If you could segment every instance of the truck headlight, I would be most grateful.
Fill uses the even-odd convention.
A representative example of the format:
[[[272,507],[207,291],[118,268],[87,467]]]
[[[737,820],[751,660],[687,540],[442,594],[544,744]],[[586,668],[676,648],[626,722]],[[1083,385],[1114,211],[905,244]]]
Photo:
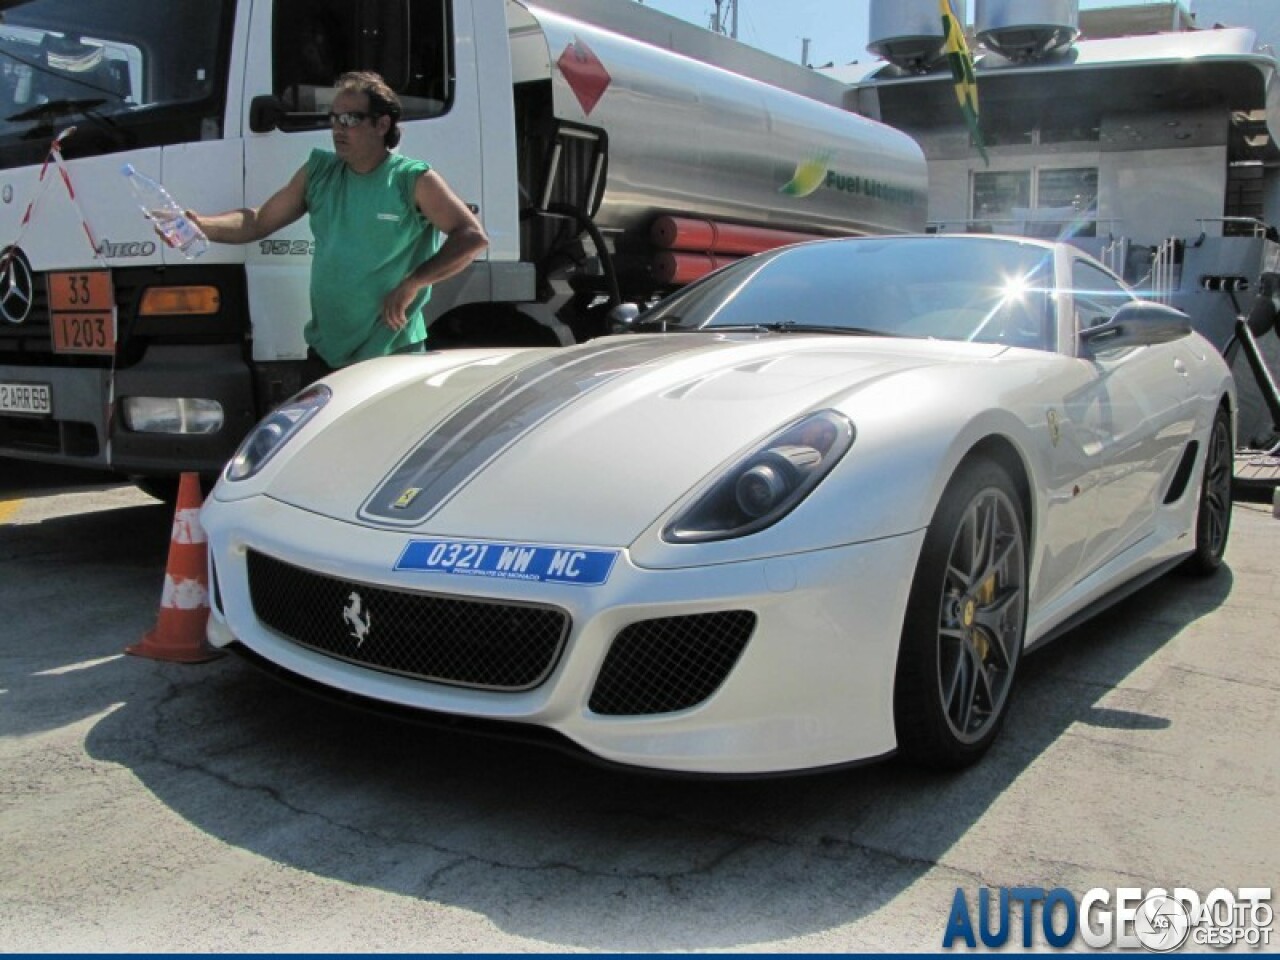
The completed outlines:
[[[307,388],[276,409],[255,427],[244,440],[226,467],[225,476],[228,481],[244,480],[259,472],[275,453],[291,439],[330,399],[332,392],[327,385],[316,384]]]
[[[214,399],[134,396],[123,398],[121,405],[125,427],[128,431],[142,433],[189,434],[205,435],[218,432],[223,426],[224,417],[222,405]]]
[[[772,435],[731,468],[663,530],[663,540],[682,543],[715,541],[746,535],[768,527],[786,515],[808,495],[850,447],[856,434],[851,420],[834,410],[815,412]]]

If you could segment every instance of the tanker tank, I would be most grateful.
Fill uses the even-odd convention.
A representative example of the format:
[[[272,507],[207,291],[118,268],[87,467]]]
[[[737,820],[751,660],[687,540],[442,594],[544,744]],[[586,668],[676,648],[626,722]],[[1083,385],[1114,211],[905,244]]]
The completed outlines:
[[[926,161],[919,146],[907,135],[841,107],[782,88],[531,3],[524,18],[508,6],[515,85],[549,85],[555,122],[579,138],[596,138],[595,152],[604,162],[581,162],[576,186],[567,186],[563,169],[554,188],[531,184],[533,194],[578,196],[599,229],[606,234],[645,235],[656,216],[669,213],[825,235],[881,234],[922,231],[925,227],[928,189]]]

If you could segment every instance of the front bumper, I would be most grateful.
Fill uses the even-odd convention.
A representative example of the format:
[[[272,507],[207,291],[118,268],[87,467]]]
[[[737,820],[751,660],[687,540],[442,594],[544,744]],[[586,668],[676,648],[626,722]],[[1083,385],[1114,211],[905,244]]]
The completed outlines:
[[[691,773],[746,774],[818,768],[882,756],[894,750],[892,693],[902,615],[924,532],[859,544],[738,563],[660,571],[636,567],[624,550],[606,583],[598,586],[474,578],[392,568],[411,534],[374,529],[324,518],[262,496],[230,503],[209,499],[201,518],[209,538],[215,598],[208,638],[219,647],[238,640],[257,656],[314,684],[395,706],[478,719],[537,725],[556,732],[598,757],[616,763]],[[300,645],[265,626],[256,615],[249,587],[248,556],[251,551],[354,584],[397,591],[556,607],[566,612],[570,626],[561,652],[546,678],[530,689],[498,690],[446,685],[371,668]],[[611,648],[628,626],[658,618],[679,618],[728,611],[750,611],[756,624],[740,655],[712,692],[695,705],[670,712],[605,716],[592,710],[592,696]]]
[[[109,469],[128,474],[175,474],[184,470],[216,475],[257,420],[252,375],[237,344],[152,345],[139,363],[114,371],[99,367],[26,366],[0,365],[0,382],[47,384],[52,396],[52,414],[46,417],[0,416],[0,455],[67,465]],[[220,430],[210,434],[141,433],[128,430],[119,411],[123,399],[134,396],[163,397],[195,397],[214,400],[222,406],[224,420]]]

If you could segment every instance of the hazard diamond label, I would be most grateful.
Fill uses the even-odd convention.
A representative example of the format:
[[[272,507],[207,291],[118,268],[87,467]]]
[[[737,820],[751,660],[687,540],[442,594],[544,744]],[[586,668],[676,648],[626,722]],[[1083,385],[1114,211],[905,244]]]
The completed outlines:
[[[586,115],[590,114],[611,83],[611,77],[601,61],[585,42],[576,36],[567,46],[556,63]]]

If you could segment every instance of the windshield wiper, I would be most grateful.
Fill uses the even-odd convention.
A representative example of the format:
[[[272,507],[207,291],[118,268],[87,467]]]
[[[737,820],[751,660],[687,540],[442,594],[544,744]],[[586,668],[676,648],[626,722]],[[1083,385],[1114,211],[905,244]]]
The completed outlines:
[[[46,122],[40,125],[51,125],[54,119],[65,116],[82,115],[107,122],[106,118],[92,113],[95,108],[107,102],[105,98],[87,98],[85,99],[62,99],[45,102],[5,118],[8,122],[21,122],[40,119]]]
[[[69,116],[81,116],[91,122],[91,127],[85,127],[81,137],[75,138],[69,149],[83,155],[84,151],[93,152],[102,152],[101,142],[104,135],[112,147],[131,147],[136,139],[133,133],[122,127],[107,115],[99,113],[96,109],[107,101],[94,97],[87,100],[53,100],[5,118],[11,122],[36,121],[22,135],[22,140],[38,140],[54,135],[54,121]],[[92,138],[83,136],[91,130],[97,131],[97,147],[91,146]]]
[[[55,120],[65,117],[79,116],[91,121],[94,126],[107,134],[111,141],[118,146],[129,146],[130,136],[121,126],[108,116],[98,112],[96,108],[108,102],[105,98],[88,98],[84,99],[63,99],[46,102],[5,118],[9,122],[37,121],[22,135],[22,139],[34,139],[52,135]]]

